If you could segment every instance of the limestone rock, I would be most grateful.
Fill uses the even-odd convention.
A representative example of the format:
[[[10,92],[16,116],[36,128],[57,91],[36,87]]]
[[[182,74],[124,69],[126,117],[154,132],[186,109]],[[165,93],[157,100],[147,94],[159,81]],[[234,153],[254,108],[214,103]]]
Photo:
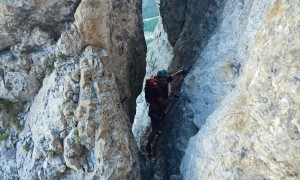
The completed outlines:
[[[189,3],[162,0],[160,4],[163,23],[169,39],[173,47],[174,54],[169,71],[175,71],[183,67],[193,67],[184,81],[179,100],[171,106],[166,118],[167,122],[158,146],[155,166],[159,166],[160,170],[155,172],[154,178],[186,179],[299,179],[299,157],[297,151],[299,147],[299,97],[299,52],[299,21],[296,17],[299,10],[299,3],[292,1],[189,1]],[[139,130],[147,131],[145,126],[134,125],[135,133],[143,134]],[[147,118],[147,112],[143,111],[137,116]],[[141,158],[144,163],[141,169],[149,168],[146,161]],[[138,142],[145,142],[145,138],[137,137]],[[175,85],[174,91],[180,92],[179,86]],[[183,3],[179,8],[178,3]],[[144,98],[140,97],[139,102]],[[145,177],[150,175],[145,173]]]
[[[56,67],[61,69],[60,72],[55,71],[44,79],[43,85],[38,94],[32,103],[27,105],[30,109],[24,112],[25,128],[19,135],[21,142],[17,144],[17,150],[16,157],[18,174],[25,178],[68,179],[70,175],[78,174],[84,178],[117,179],[139,177],[139,170],[137,154],[134,149],[136,149],[130,129],[130,121],[120,103],[117,86],[113,74],[105,71],[101,62],[101,56],[106,54],[100,49],[87,47],[84,53],[80,54],[80,61],[70,58],[68,62],[58,62]],[[79,87],[78,96],[78,102],[72,102],[76,87]],[[88,80],[81,76],[85,72],[92,72],[94,73]],[[21,150],[25,143],[30,141],[28,152]],[[72,73],[74,77],[75,71],[80,79],[77,83],[72,80]],[[66,107],[70,113],[65,113]],[[79,66],[79,71],[75,70]]]
[[[184,179],[207,178],[217,179],[222,178],[247,179],[284,179],[299,179],[299,132],[298,126],[299,116],[299,83],[297,79],[299,75],[299,56],[297,52],[300,46],[298,38],[299,34],[299,19],[297,15],[300,8],[296,1],[269,1],[267,2],[261,1],[245,2],[239,5],[232,1],[228,1],[223,12],[224,19],[216,33],[210,40],[196,64],[193,74],[202,74],[198,80],[189,75],[185,82],[186,90],[193,98],[191,106],[200,108],[192,108],[195,114],[193,119],[198,126],[203,119],[207,118],[199,133],[191,139],[181,166],[181,170]],[[233,70],[224,67],[228,63],[232,64]],[[232,11],[233,6],[241,6],[233,11]],[[239,13],[241,18],[240,20],[235,19]],[[243,16],[246,12],[250,16]],[[201,103],[201,99],[207,103]]]
[[[79,1],[75,0],[65,1],[33,0],[31,1],[6,1],[0,3],[0,38],[0,98],[15,104],[13,111],[0,111],[0,134],[5,136],[0,149],[3,154],[0,159],[0,179],[11,179],[21,177],[25,179],[132,179],[139,178],[139,166],[135,143],[130,129],[135,111],[135,100],[141,90],[141,85],[145,72],[145,64],[146,44],[142,33],[141,4],[140,0],[122,2],[118,1]],[[10,128],[10,122],[13,112],[17,114],[17,119],[23,129],[17,132],[14,128]],[[128,97],[124,103],[120,104],[122,97]],[[108,36],[107,42],[100,38]],[[101,28],[94,29],[91,23]],[[98,12],[106,16],[103,20]],[[102,135],[97,137],[99,131]],[[8,128],[6,133],[3,128]]]
[[[122,103],[123,108],[127,111],[132,123],[135,114],[136,98],[142,90],[141,86],[145,73],[146,45],[142,30],[141,7],[141,1],[123,1],[115,0],[111,1],[99,0],[83,0],[80,4],[75,14],[75,24],[79,32],[83,38],[82,47],[89,45],[93,45],[106,50],[108,54],[107,58],[103,63],[107,69],[115,74],[120,94],[120,98],[122,99],[126,97],[126,101]],[[126,70],[129,66],[130,71]],[[127,61],[128,58],[132,61]],[[98,11],[100,7],[102,10]]]
[[[188,2],[187,0],[175,1],[177,0],[160,0],[160,10],[163,22],[164,28],[166,31],[168,35],[168,39],[171,45],[174,47],[179,37],[185,22],[185,15]]]
[[[60,23],[72,20],[72,14],[77,4],[78,0],[73,0],[67,1],[67,3],[55,0],[56,1],[38,0],[32,0],[30,1],[5,1],[1,3],[0,10],[0,27],[1,31],[0,38],[1,36],[0,47],[1,50],[13,45],[17,42],[21,40],[22,36],[28,31],[29,31],[38,24],[42,27],[49,30],[51,29],[54,33],[53,35],[56,36],[61,30],[61,25],[56,25]]]
[[[221,20],[219,15],[226,1],[214,0],[207,0],[199,1],[195,0],[185,1],[187,0],[182,1],[170,0],[172,1],[161,0],[161,12],[162,20],[164,28],[167,32],[170,43],[174,48],[174,56],[170,65],[169,70],[171,73],[175,72],[179,69],[184,68],[191,68],[197,59],[202,50],[207,44],[208,41],[214,32],[215,28],[217,27]],[[173,83],[173,89],[179,92],[179,85]]]
[[[83,146],[79,143],[79,134],[78,130],[73,129],[69,134],[64,140],[64,145],[65,149],[64,154],[64,158],[66,162],[66,166],[70,168],[78,171],[81,170],[80,163],[80,159],[84,152]]]
[[[145,79],[149,78],[157,73],[158,69],[167,69],[172,59],[173,55],[173,47],[169,44],[166,33],[163,28],[161,18],[159,18],[158,24],[154,32],[154,37],[153,48],[147,54],[147,60],[146,58],[147,63],[146,74]],[[148,116],[148,107],[145,100],[144,90],[138,97],[137,100],[137,105],[136,114],[132,129],[134,135],[139,147],[144,144],[147,138],[149,131],[150,120]]]
[[[57,44],[58,48],[57,50],[58,52],[67,56],[73,56],[77,54],[81,51],[82,47],[82,37],[74,26],[73,25],[71,29],[67,31],[62,33],[60,38]]]

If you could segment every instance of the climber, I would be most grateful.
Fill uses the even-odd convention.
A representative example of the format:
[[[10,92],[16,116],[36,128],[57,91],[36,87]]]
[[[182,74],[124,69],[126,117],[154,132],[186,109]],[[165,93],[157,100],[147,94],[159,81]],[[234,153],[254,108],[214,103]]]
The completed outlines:
[[[151,132],[148,137],[148,141],[145,150],[146,153],[149,158],[152,156],[152,152],[151,147],[156,135],[159,137],[161,133],[164,124],[164,120],[165,112],[167,107],[173,100],[178,99],[179,96],[173,95],[175,96],[169,97],[169,95],[168,88],[171,81],[182,76],[187,74],[187,70],[180,70],[172,75],[168,76],[166,70],[162,69],[157,72],[157,76],[153,76],[149,79],[146,80],[145,91],[145,97],[148,104],[150,104],[148,114],[151,120],[152,131]]]

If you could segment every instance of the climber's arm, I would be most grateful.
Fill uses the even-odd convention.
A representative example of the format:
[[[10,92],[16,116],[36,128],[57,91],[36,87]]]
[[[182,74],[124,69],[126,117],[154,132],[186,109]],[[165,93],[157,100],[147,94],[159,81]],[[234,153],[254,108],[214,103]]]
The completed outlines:
[[[174,79],[182,76],[187,74],[187,71],[185,70],[180,70],[170,76],[173,78]]]

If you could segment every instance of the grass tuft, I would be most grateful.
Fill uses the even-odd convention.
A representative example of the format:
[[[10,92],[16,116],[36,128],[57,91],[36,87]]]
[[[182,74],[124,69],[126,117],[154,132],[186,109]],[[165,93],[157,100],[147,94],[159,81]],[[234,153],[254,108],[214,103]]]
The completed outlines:
[[[23,149],[27,154],[29,152],[30,148],[30,144],[26,143],[23,147]]]
[[[74,133],[76,141],[79,141],[80,140],[79,131],[77,130],[75,130]]]
[[[48,65],[47,64],[45,71],[46,75],[48,75],[48,76],[52,73],[54,69],[54,65],[52,64]]]
[[[12,109],[13,105],[13,103],[7,100],[0,98],[0,111],[4,109],[4,110],[8,111]]]
[[[61,53],[62,54],[60,54],[57,56],[58,60],[64,61],[65,59],[66,61],[66,55]]]
[[[19,132],[23,131],[24,127],[19,123],[21,122],[17,120],[17,114],[15,114],[10,118],[11,122],[10,120],[12,126],[14,127],[17,132]]]
[[[7,140],[9,138],[9,134],[5,132],[1,132],[3,133],[0,133],[0,142],[4,141],[2,140]]]
[[[47,154],[49,158],[53,158],[56,154],[57,153],[53,150],[49,150]]]

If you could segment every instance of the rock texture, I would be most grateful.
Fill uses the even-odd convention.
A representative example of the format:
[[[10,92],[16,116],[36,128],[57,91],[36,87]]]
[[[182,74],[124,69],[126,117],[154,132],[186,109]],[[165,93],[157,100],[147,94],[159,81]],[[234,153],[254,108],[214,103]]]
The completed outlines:
[[[168,34],[168,39],[171,45],[174,47],[179,37],[183,27],[185,20],[185,16],[188,0],[179,1],[173,0],[170,1],[166,0],[160,0],[160,13],[163,18],[163,24],[164,28]]]
[[[0,26],[1,31],[0,36],[0,50],[7,48],[14,45],[19,42],[22,42],[22,38],[31,32],[32,29],[36,27],[42,27],[46,31],[51,32],[51,36],[57,39],[64,28],[66,22],[72,22],[74,19],[73,14],[79,2],[78,0],[59,1],[57,0],[52,1],[42,0],[16,1],[7,0],[9,1],[2,1],[0,8],[1,9],[0,14],[1,19]],[[24,44],[22,50],[29,49],[34,45],[30,44]]]
[[[168,39],[175,38],[173,43],[174,53],[172,60],[168,68],[170,74],[175,72],[181,69],[193,67],[194,63],[201,52],[214,32],[215,28],[221,20],[219,16],[224,6],[224,1],[196,1],[187,2],[185,10],[181,9],[182,6],[175,5],[179,2],[168,1],[168,2],[161,1],[161,13],[165,29],[168,34]],[[157,155],[160,160],[158,160],[156,166],[160,169],[157,173],[157,177],[163,178],[182,179],[182,174],[180,171],[180,164],[187,148],[189,139],[197,133],[199,129],[205,122],[205,118],[198,121],[196,125],[193,121],[195,113],[195,107],[199,107],[191,104],[192,101],[207,101],[200,99],[194,100],[189,91],[180,91],[180,85],[184,79],[179,79],[171,83],[172,91],[177,94],[181,92],[181,96],[178,101],[172,103],[169,108],[166,118],[166,124],[160,140],[158,143]],[[177,12],[184,20],[183,26],[177,25],[172,20]],[[174,26],[179,32],[175,35],[165,26]],[[197,95],[203,96],[205,95],[198,90]],[[193,77],[196,79],[201,78],[200,74]],[[213,111],[211,108],[207,113],[207,115]],[[164,8],[167,4],[170,8]],[[201,82],[195,86],[200,86]]]
[[[148,52],[146,73],[145,63],[146,44],[142,33],[141,0],[118,1],[92,0],[78,0],[60,1],[41,0],[17,1],[7,0],[0,3],[0,179],[179,179],[299,179],[300,98],[300,19],[300,5],[298,1],[284,0],[225,0],[185,0],[181,1],[163,0],[159,2],[162,19],[156,30],[156,40],[152,50]],[[172,104],[166,118],[167,123],[160,139],[155,147],[156,161],[152,162],[138,152],[137,143],[141,148],[149,132],[149,121],[142,94],[138,99],[138,113],[131,133],[131,123],[135,114],[136,98],[141,91],[144,76],[148,77],[161,68],[168,68],[170,74],[185,67],[193,67],[187,76],[173,84],[173,92],[182,92],[178,101]]]
[[[106,56],[106,52],[91,47],[87,47],[85,52],[75,59],[71,59],[67,62],[55,63],[56,70],[48,77],[44,81],[43,86],[34,100],[24,118],[25,124],[25,129],[20,135],[22,139],[17,145],[17,157],[24,157],[20,159],[17,159],[19,172],[25,179],[39,178],[42,179],[72,179],[80,177],[84,179],[100,178],[101,179],[118,179],[127,177],[131,179],[139,176],[138,171],[138,164],[135,149],[136,149],[130,130],[131,126],[125,112],[122,108],[118,94],[118,89],[116,84],[114,75],[104,69],[101,59]],[[25,155],[22,148],[26,144],[30,145],[29,151]],[[66,174],[68,168],[76,172],[71,174]],[[23,165],[24,163],[33,164],[30,166]],[[120,119],[118,123],[114,123],[116,119]],[[48,119],[52,121],[40,121]]]
[[[179,1],[173,0],[160,0],[160,11],[164,28],[168,35],[168,39],[170,43],[174,48],[174,56],[169,69],[170,72],[174,72],[181,68],[191,68],[193,64],[196,60],[198,55],[202,52],[203,47],[205,47],[215,28],[218,24],[220,11],[217,9],[222,9],[225,1],[215,0],[203,0],[199,1],[195,0],[183,0]]]
[[[202,74],[216,83],[203,85],[203,89],[194,87],[200,80],[192,80],[191,75],[186,82],[186,89],[193,94],[203,92],[205,86],[212,90],[205,95],[214,99],[214,112],[207,118],[206,123],[197,135],[191,139],[181,166],[184,179],[205,178],[217,179],[222,178],[247,179],[299,179],[299,163],[300,157],[298,152],[299,146],[299,70],[299,51],[300,45],[299,38],[299,15],[300,4],[295,1],[276,0],[271,2],[251,1],[240,5],[240,9],[236,8],[232,12],[232,7],[237,3],[229,0],[224,10],[224,19],[220,27],[204,51],[197,64],[204,64],[201,62],[214,62],[206,65],[205,70],[193,70]],[[205,109],[195,109],[200,113],[193,118],[196,123],[204,117]],[[215,56],[211,55],[212,49],[219,49]],[[238,21],[233,17],[238,14],[242,17]],[[218,60],[218,65],[212,64]],[[224,51],[224,56],[219,52]],[[246,18],[243,14],[249,14]],[[242,65],[236,65],[237,61]],[[194,98],[202,98],[198,95]],[[222,89],[227,91],[219,91]]]
[[[137,103],[136,114],[132,128],[133,133],[138,146],[140,150],[140,159],[141,179],[150,179],[158,175],[154,172],[154,168],[160,169],[160,166],[156,166],[155,161],[154,163],[149,161],[142,152],[148,136],[151,130],[150,121],[148,114],[148,105],[146,104],[144,91],[137,97]],[[159,69],[167,69],[172,60],[173,54],[173,50],[172,46],[168,43],[167,35],[163,28],[161,21],[161,18],[159,18],[158,24],[155,29],[154,34],[154,39],[153,46],[148,50],[147,55],[147,67],[145,79],[146,79],[156,74]]]
[[[163,28],[162,24],[161,23],[161,19],[160,19],[157,26],[156,27],[154,33],[154,44],[151,49],[147,52],[147,64],[145,80],[156,74],[159,69],[167,69],[170,63],[173,56],[173,49],[171,45],[169,43],[167,39],[167,35]],[[146,130],[150,123],[150,120],[148,116],[148,108],[145,100],[145,96],[144,91],[138,96],[137,101],[137,107],[136,114],[132,129],[133,132],[136,140],[139,146],[144,143],[145,139],[146,137],[143,137]]]
[[[266,1],[238,1],[234,0],[222,1],[160,1],[162,21],[173,49],[174,55],[169,70],[174,71],[182,67],[192,67],[190,73],[184,80],[181,90],[176,82],[174,91],[181,91],[180,99],[171,106],[167,116],[167,124],[156,149],[157,153],[155,167],[159,167],[151,179],[299,179],[299,112],[299,74],[300,70],[299,51],[299,15],[300,4],[295,1],[282,0]]]
[[[146,46],[142,30],[141,7],[141,1],[137,0],[124,2],[95,0],[91,1],[43,1],[5,1],[0,3],[1,14],[0,27],[1,31],[0,36],[0,141],[0,179],[132,179],[140,178],[137,148],[131,130],[131,122],[135,113],[135,100],[141,90],[145,69]]]
[[[125,2],[119,1],[112,1],[98,0],[88,1],[87,0],[81,2],[75,14],[75,26],[82,36],[81,48],[90,44],[107,50],[109,54],[108,58],[104,63],[108,70],[116,74],[116,80],[119,85],[120,96],[121,99],[126,98],[126,101],[122,104],[124,109],[128,112],[129,118],[133,121],[136,106],[135,101],[141,90],[141,86],[145,73],[145,57],[146,47],[144,38],[142,32],[141,5],[140,1]],[[98,11],[100,6],[103,11]]]

